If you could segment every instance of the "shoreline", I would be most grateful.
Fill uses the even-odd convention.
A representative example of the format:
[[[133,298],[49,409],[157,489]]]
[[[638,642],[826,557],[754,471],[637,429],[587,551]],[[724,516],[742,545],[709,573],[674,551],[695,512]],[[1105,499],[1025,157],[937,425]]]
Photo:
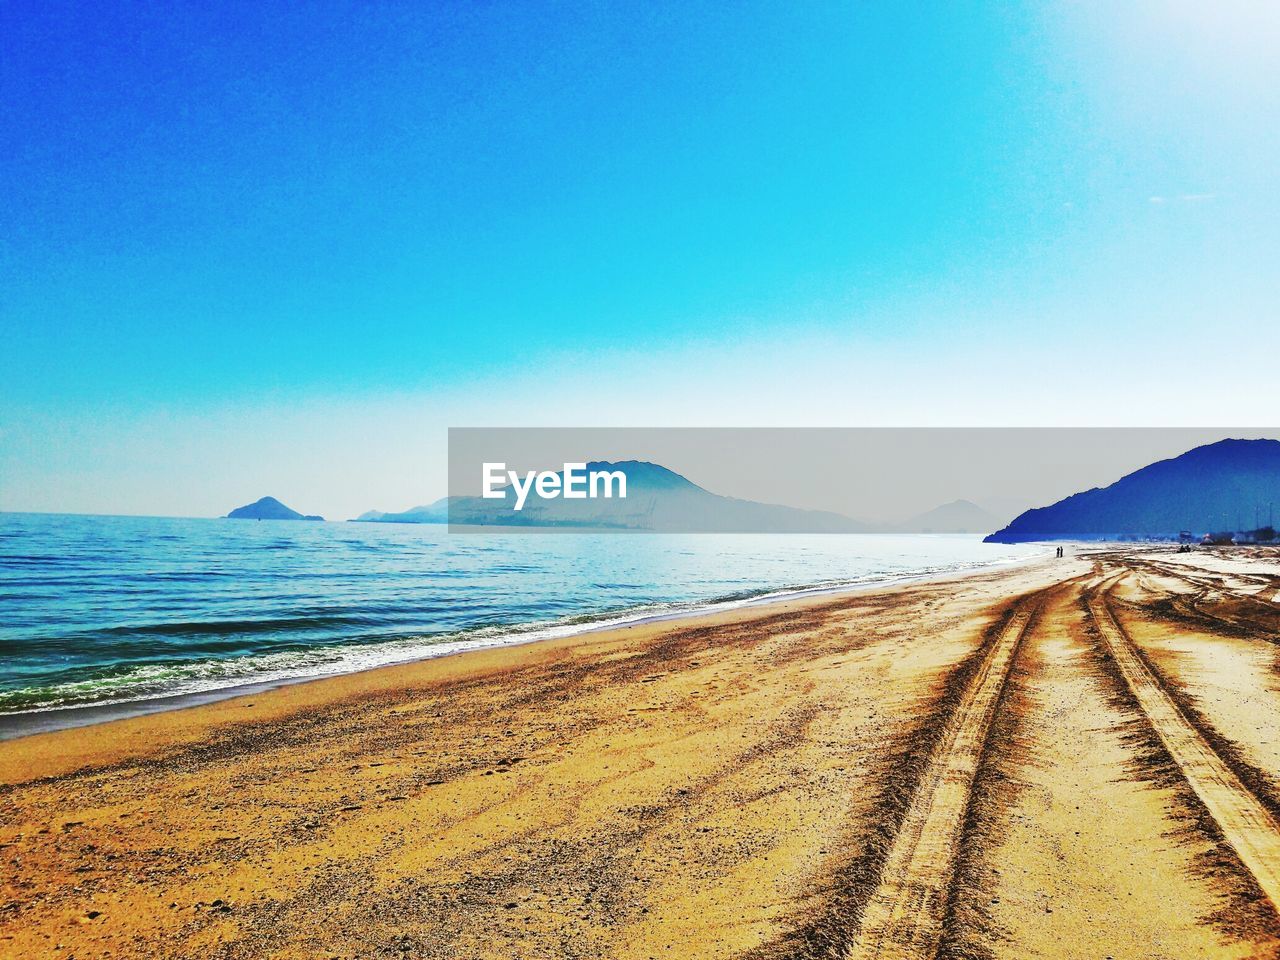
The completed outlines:
[[[418,688],[423,684],[449,683],[478,674],[509,672],[564,656],[589,656],[591,651],[621,642],[634,643],[683,629],[742,626],[792,612],[813,612],[863,599],[897,594],[914,589],[976,586],[993,580],[1050,575],[1055,562],[1048,554],[998,564],[831,590],[799,597],[777,597],[724,609],[650,618],[643,622],[589,628],[561,636],[483,647],[328,676],[300,678],[292,682],[273,681],[227,695],[215,690],[208,700],[174,702],[148,711],[149,700],[120,706],[143,708],[127,715],[111,716],[100,713],[85,723],[31,731],[0,738],[0,784],[134,757],[193,742],[223,728],[249,723],[271,724],[347,702]],[[105,711],[111,708],[86,707],[82,710]]]
[[[736,599],[719,599],[690,604],[688,608],[658,613],[603,615],[596,619],[579,623],[524,625],[529,635],[521,636],[521,625],[513,625],[508,633],[485,640],[442,641],[439,652],[420,653],[401,659],[354,669],[245,682],[206,690],[197,690],[117,702],[78,704],[0,714],[0,743],[45,734],[201,707],[250,695],[267,694],[280,689],[488,651],[511,649],[632,627],[689,620],[811,598],[831,597],[890,587],[965,577],[987,571],[1014,568],[1049,558],[1047,547],[1045,553],[975,565],[963,569],[895,576],[823,586],[785,588]]]

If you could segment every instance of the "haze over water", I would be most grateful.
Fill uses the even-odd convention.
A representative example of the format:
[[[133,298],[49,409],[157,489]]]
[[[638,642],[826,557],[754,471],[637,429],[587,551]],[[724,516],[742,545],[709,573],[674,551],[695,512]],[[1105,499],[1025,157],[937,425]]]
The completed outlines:
[[[567,634],[590,626],[734,603],[777,592],[875,582],[1013,561],[1043,552],[1042,546],[983,545],[971,536],[499,534],[452,536],[438,526],[15,514],[0,514],[0,714],[130,702],[334,674],[482,646]]]

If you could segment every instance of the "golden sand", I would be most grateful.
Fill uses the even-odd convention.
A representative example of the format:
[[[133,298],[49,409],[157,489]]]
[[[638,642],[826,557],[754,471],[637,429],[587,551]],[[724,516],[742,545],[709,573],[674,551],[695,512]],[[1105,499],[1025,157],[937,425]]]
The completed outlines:
[[[1265,875],[1280,864],[1276,558],[1254,554],[1210,555],[1212,564],[1152,551],[1101,553],[862,593],[821,597],[457,656],[287,687],[214,704],[0,743],[0,957],[558,958],[983,957],[1160,958],[1280,956],[1280,924]],[[1137,663],[1156,692],[1136,690],[1115,654]],[[1201,797],[1203,768],[1220,772],[1226,794]]]

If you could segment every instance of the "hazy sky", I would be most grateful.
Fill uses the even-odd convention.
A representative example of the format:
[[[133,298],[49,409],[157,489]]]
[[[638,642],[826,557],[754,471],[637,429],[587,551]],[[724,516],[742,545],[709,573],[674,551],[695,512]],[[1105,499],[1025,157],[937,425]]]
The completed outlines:
[[[1280,6],[1249,2],[850,4],[235,4],[70,4],[18,0],[0,7],[0,485],[0,509],[213,515],[269,492],[299,509],[335,517],[426,502],[444,493],[446,427],[473,425],[1246,425],[1270,422],[1280,405],[1280,193]]]

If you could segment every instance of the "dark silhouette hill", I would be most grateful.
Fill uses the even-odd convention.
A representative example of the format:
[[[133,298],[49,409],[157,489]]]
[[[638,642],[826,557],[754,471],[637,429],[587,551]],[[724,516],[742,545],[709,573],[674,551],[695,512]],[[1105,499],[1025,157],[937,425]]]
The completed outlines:
[[[233,519],[273,520],[293,520],[322,521],[324,517],[313,515],[304,515],[288,507],[272,496],[264,496],[256,502],[233,509],[226,517]]]
[[[1001,530],[986,537],[986,542],[1007,543],[1060,539],[1124,539],[1175,538],[1184,530],[1198,536],[1211,532],[1245,530],[1267,521],[1274,504],[1280,502],[1280,440],[1228,439],[1189,450],[1179,456],[1147,465],[1106,487],[1080,492],[1048,506],[1025,511]]]

